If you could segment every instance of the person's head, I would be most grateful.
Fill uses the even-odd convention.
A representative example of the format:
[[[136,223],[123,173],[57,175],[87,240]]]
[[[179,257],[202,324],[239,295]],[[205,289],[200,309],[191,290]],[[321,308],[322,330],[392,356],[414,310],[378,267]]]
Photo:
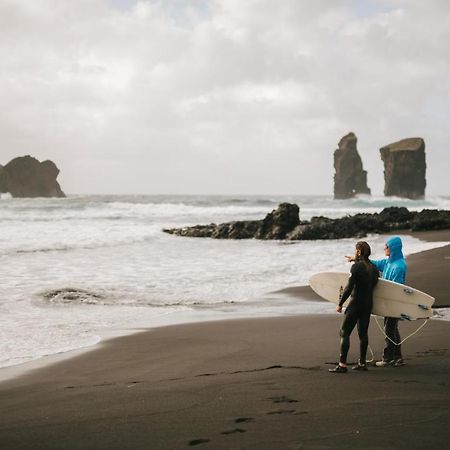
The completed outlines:
[[[403,258],[402,247],[402,241],[400,237],[396,236],[393,237],[387,240],[385,247],[385,254],[391,261]]]
[[[355,259],[364,260],[368,260],[371,253],[371,249],[369,244],[367,242],[363,241],[359,241],[358,243],[357,241],[356,248]]]

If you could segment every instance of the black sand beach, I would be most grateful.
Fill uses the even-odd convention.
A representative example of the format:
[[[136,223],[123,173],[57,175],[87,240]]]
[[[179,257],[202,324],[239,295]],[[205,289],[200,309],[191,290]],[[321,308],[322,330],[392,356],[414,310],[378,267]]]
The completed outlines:
[[[406,366],[397,368],[372,368],[366,373],[329,374],[327,369],[337,362],[339,341],[338,334],[342,316],[336,314],[213,322],[165,327],[107,341],[94,350],[68,360],[42,368],[0,384],[0,449],[181,449],[185,448],[226,449],[386,449],[442,449],[448,447],[450,411],[450,322],[430,320],[422,331],[403,345]],[[409,270],[408,283],[435,295],[439,305],[449,305],[450,245],[440,249],[419,253],[408,258]],[[377,358],[382,352],[383,338],[373,320],[370,329],[370,344]],[[401,322],[400,329],[403,337],[412,332],[419,324]],[[349,357],[356,362],[358,348],[357,337],[354,332]],[[439,240],[449,240],[450,232],[439,233]],[[421,236],[431,239],[437,235],[430,233]]]

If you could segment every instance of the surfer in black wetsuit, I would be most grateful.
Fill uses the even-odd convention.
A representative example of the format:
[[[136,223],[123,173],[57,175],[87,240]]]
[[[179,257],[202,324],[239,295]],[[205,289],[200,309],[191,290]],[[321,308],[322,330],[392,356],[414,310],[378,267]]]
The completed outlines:
[[[329,371],[335,373],[343,373],[347,372],[347,356],[350,345],[350,336],[356,324],[360,341],[360,358],[358,364],[351,369],[356,370],[367,371],[366,360],[366,356],[368,345],[368,329],[369,325],[373,299],[373,290],[378,280],[379,274],[378,270],[369,260],[371,250],[369,245],[366,241],[361,241],[356,244],[356,251],[354,257],[348,257],[348,261],[354,261],[348,283],[342,293],[339,304],[336,308],[337,312],[342,313],[343,304],[351,294],[351,300],[346,309],[345,316],[340,332],[341,339],[340,354],[340,360],[337,366]]]

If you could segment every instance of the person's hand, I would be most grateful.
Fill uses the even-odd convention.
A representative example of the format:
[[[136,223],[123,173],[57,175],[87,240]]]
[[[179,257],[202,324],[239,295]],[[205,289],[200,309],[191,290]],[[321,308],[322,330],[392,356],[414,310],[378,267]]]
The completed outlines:
[[[346,258],[348,262],[354,262],[354,258],[355,257],[346,255],[345,258]]]
[[[342,306],[338,305],[336,306],[336,310],[338,313],[342,313],[342,308],[343,310]]]

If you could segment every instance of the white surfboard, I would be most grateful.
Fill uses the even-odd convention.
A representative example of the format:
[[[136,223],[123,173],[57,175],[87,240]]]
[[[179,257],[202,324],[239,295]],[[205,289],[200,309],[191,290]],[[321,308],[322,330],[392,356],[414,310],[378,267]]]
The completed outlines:
[[[394,317],[409,320],[425,319],[432,316],[432,306],[435,299],[430,295],[408,286],[390,281],[385,280],[380,278],[374,290],[372,314],[385,317]],[[349,278],[349,273],[339,272],[322,272],[314,275],[309,279],[311,288],[321,297],[338,305],[340,299],[340,295],[345,288]],[[344,305],[348,304],[350,297]]]

